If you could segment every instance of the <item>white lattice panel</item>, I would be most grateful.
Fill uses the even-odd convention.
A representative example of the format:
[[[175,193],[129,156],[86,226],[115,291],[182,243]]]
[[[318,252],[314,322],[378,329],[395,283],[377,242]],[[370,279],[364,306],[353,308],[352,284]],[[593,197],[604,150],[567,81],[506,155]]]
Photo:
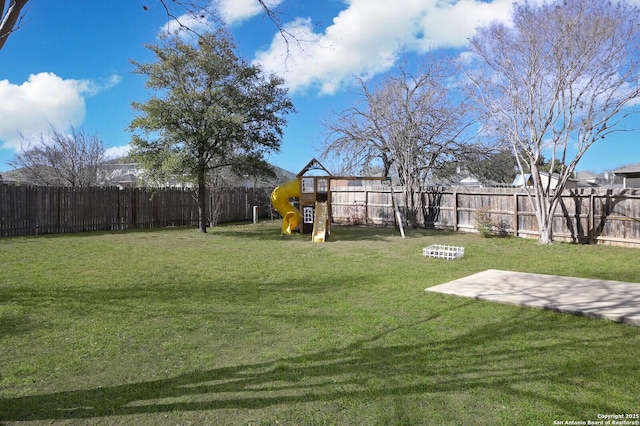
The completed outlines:
[[[442,245],[438,244],[434,244],[427,247],[423,248],[423,255],[426,257],[444,259],[450,260],[464,257],[464,247]]]

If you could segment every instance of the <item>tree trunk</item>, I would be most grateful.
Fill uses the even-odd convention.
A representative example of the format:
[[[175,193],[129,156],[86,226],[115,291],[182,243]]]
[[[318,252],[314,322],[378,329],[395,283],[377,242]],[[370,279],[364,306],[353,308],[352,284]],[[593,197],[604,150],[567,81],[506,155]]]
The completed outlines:
[[[538,244],[553,244],[553,217],[555,210],[556,202],[554,202],[554,195],[550,194],[550,183],[542,181],[540,172],[536,159],[532,159],[531,164],[531,176],[533,180],[533,195],[530,189],[525,186],[537,221],[539,234]]]
[[[546,201],[543,220],[540,229],[539,244],[553,244],[554,240],[553,235],[553,222],[555,213],[561,200],[562,189],[560,190],[556,187],[551,195],[548,195]]]
[[[205,178],[206,174],[204,169],[200,168],[198,172],[198,202],[199,224],[199,230],[202,234],[207,232],[207,207],[206,186],[206,182]]]
[[[539,235],[538,244],[553,244],[553,236],[552,219],[547,215],[548,217],[540,221],[539,226]]]
[[[536,208],[539,230],[539,235],[538,244],[553,244],[553,219],[558,202],[558,196],[555,190],[551,188],[550,184],[551,180],[551,174],[549,174],[548,182],[542,182],[540,172],[537,166],[533,167],[534,179],[534,184],[536,189],[537,209]]]

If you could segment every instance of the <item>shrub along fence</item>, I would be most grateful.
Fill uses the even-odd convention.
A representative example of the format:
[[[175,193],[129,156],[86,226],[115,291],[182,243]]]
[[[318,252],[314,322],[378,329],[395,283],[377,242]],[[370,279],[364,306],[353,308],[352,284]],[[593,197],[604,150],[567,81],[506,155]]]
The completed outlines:
[[[198,226],[198,206],[192,190],[174,188],[149,189],[141,188],[95,187],[84,188],[0,185],[0,236],[17,236],[43,234],[106,230],[120,230],[177,226]],[[207,192],[209,219],[212,224],[224,222],[248,220],[252,218],[252,207],[258,205],[263,212],[268,212],[268,192],[259,188],[218,188]]]
[[[457,231],[477,232],[477,215],[481,213],[508,233],[521,237],[538,238],[539,234],[535,213],[524,190],[517,188],[444,188],[432,187],[419,195],[424,204],[418,215],[418,222],[424,227]],[[554,218],[553,228],[555,240],[583,243],[622,245],[640,247],[640,191],[629,189],[580,189],[565,190]],[[359,224],[394,224],[392,196],[387,186],[366,187],[342,187],[332,188],[333,222]],[[406,218],[402,188],[395,188],[396,198],[403,218]]]

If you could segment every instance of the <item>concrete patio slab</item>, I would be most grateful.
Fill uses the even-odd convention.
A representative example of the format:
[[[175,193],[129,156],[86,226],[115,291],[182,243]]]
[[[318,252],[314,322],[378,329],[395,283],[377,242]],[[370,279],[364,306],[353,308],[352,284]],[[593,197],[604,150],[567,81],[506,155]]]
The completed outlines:
[[[496,270],[489,270],[425,289],[426,292],[435,292],[503,303],[534,307],[604,319],[640,326],[640,284],[615,281],[567,277]]]

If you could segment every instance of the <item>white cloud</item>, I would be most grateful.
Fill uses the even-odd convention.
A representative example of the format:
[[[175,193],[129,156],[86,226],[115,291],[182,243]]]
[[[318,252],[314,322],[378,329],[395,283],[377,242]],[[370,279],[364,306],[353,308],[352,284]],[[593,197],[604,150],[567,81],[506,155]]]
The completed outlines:
[[[351,81],[354,76],[366,77],[390,70],[403,48],[409,52],[440,48],[460,48],[466,45],[468,37],[472,35],[477,27],[495,20],[508,20],[513,0],[495,0],[490,3],[479,0],[402,0],[391,3],[387,0],[346,0],[348,7],[339,13],[322,33],[315,33],[310,19],[299,18],[287,24],[286,28],[289,33],[294,34],[299,42],[292,41],[287,45],[280,34],[275,35],[269,48],[257,54],[256,59],[268,72],[275,72],[284,77],[293,91],[315,87],[323,94],[332,94]]]
[[[71,125],[76,126],[82,123],[86,114],[85,97],[90,96],[119,83],[121,78],[115,75],[104,82],[98,83],[88,80],[63,79],[52,73],[43,72],[38,74],[32,74],[27,81],[19,85],[14,84],[6,80],[0,80],[0,99],[4,99],[0,104],[0,142],[5,149],[19,150],[23,142],[21,135],[28,139],[49,131],[51,126],[58,128],[66,128]]]
[[[264,12],[263,6],[259,4],[258,0],[220,0],[218,7],[220,14],[225,22],[230,25],[236,24],[260,14]],[[265,5],[272,10],[280,4],[284,0],[265,0]]]
[[[186,36],[191,32],[183,30],[186,28],[197,33],[204,32],[215,26],[214,19],[216,12],[222,20],[228,25],[232,25],[240,23],[260,14],[264,13],[264,9],[258,0],[212,0],[200,10],[196,10],[182,15],[170,20],[160,28],[159,34],[179,34],[182,36]],[[273,11],[283,0],[264,0],[264,4]]]
[[[128,143],[127,145],[110,147],[105,149],[105,159],[118,159],[124,157],[130,153],[131,147]]]
[[[477,27],[486,25],[494,21],[508,21],[514,0],[495,0],[491,3],[475,0],[461,0],[456,2],[448,1],[432,5],[423,15],[419,27],[424,35],[420,41],[422,48],[428,49],[434,47],[464,47],[467,43],[467,39],[472,36]]]
[[[207,31],[212,25],[211,21],[208,19],[206,14],[200,15],[185,14],[169,21],[165,25],[161,27],[159,33],[162,34],[181,34],[186,35],[190,33],[183,30],[186,28],[197,33]]]

